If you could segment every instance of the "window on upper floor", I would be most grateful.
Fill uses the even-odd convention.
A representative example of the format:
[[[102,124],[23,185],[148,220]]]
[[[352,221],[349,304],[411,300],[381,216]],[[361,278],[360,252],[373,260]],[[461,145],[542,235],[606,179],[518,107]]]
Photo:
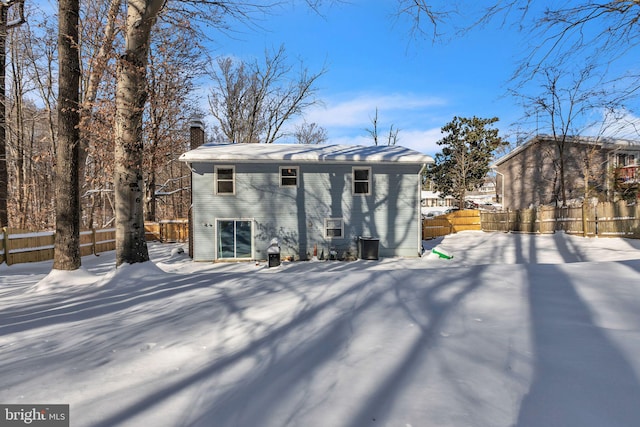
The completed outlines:
[[[358,194],[367,195],[371,194],[371,167],[363,168],[358,168],[354,167],[352,170],[352,178],[353,183],[352,186],[352,194]]]
[[[298,185],[299,167],[280,167],[280,187],[297,187]]]
[[[232,166],[221,166],[215,168],[215,188],[216,194],[223,195],[235,195],[235,168]]]

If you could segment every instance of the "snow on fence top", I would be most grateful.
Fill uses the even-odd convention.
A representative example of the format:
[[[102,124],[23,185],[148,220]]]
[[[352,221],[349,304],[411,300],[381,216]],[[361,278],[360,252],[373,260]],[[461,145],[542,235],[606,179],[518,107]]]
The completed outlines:
[[[9,240],[22,239],[26,239],[40,237],[55,236],[55,232],[51,231],[45,231],[41,232],[24,233],[12,234],[8,234],[7,237]]]

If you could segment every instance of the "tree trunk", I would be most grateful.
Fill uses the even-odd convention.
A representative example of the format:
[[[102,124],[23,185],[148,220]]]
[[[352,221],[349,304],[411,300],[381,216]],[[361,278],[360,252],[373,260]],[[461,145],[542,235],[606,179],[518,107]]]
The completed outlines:
[[[79,0],[59,0],[59,36],[58,40],[59,64],[58,130],[59,142],[56,158],[55,188],[56,196],[56,224],[55,251],[53,268],[60,270],[75,270],[81,266],[79,238],[80,230],[79,167],[79,91],[80,69],[78,45]]]
[[[559,170],[560,178],[560,196],[562,204],[562,208],[567,206],[566,199],[566,187],[565,164],[565,153],[566,143],[564,135],[563,139],[559,146]]]
[[[7,33],[8,29],[21,25],[25,22],[24,7],[24,0],[11,0],[0,3],[0,227],[8,226],[8,166],[6,154],[6,79],[6,47]],[[8,9],[16,5],[19,11],[18,13],[19,17],[11,22],[8,22]]]
[[[158,14],[164,4],[164,0],[130,0],[128,4],[125,41],[125,52],[119,59],[117,72],[115,166],[116,240],[116,266],[126,263],[130,264],[148,261],[149,257],[145,238],[143,209],[144,203],[144,191],[142,170],[143,156],[142,127],[142,118],[146,97],[145,89],[146,83],[146,70],[151,30]]]
[[[116,20],[123,0],[111,0],[103,35],[98,53],[94,59],[95,63],[91,69],[89,75],[81,105],[80,118],[81,122],[80,129],[81,134],[80,145],[80,154],[79,161],[80,167],[79,176],[82,182],[86,182],[86,164],[91,136],[87,129],[91,124],[92,115],[94,111],[94,106],[98,93],[100,83],[103,79],[109,58],[113,50],[114,40],[116,33]],[[92,206],[92,220],[95,206]],[[89,227],[92,227],[93,222],[89,222]]]
[[[0,228],[8,226],[8,169],[6,153],[6,93],[5,89],[6,57],[7,19],[7,12],[8,8],[0,6]]]
[[[566,182],[564,158],[563,155],[560,159],[560,180],[561,180],[560,184],[561,188],[560,193],[561,191],[560,197],[561,195],[562,206],[565,207],[567,206],[566,189]]]
[[[18,61],[12,61],[12,73],[13,79],[12,84],[16,94],[13,100],[13,107],[10,116],[12,117],[13,143],[14,147],[13,156],[15,166],[14,171],[15,186],[16,190],[14,195],[17,200],[18,214],[13,222],[18,224],[19,229],[25,229],[29,228],[27,222],[31,216],[28,207],[29,189],[27,183],[26,166],[30,153],[27,149],[24,136],[24,114],[22,96],[17,94],[24,94],[24,86],[22,68]]]
[[[156,222],[156,198],[155,194],[156,180],[156,175],[154,169],[155,166],[152,161],[151,171],[148,176],[148,182],[146,188],[146,221]]]

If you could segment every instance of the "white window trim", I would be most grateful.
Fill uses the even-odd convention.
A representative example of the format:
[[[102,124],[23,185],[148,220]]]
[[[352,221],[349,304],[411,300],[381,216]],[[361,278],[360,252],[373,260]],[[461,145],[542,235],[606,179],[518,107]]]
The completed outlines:
[[[300,170],[299,166],[280,166],[279,171],[279,186],[283,188],[293,188],[293,187],[297,188],[299,187],[300,177]],[[283,179],[282,171],[286,169],[295,169],[296,171],[296,182],[295,186],[291,185],[283,185],[282,181]],[[285,177],[288,178],[293,178],[291,177]]]
[[[324,227],[323,229],[324,237],[328,239],[344,239],[344,219],[342,218],[325,218],[324,221]],[[330,221],[340,221],[340,236],[332,236],[328,235],[327,231],[328,229],[328,222]],[[336,228],[332,228],[330,229],[334,229]]]
[[[352,167],[352,195],[357,195],[366,196],[372,194],[372,167]],[[368,187],[368,191],[365,193],[357,193],[355,190],[356,185],[355,172],[357,170],[368,170],[368,181],[367,179]],[[362,180],[358,180],[358,182],[365,182]]]
[[[214,194],[222,196],[232,196],[236,194],[236,177],[235,166],[231,165],[228,166],[222,165],[218,166],[215,166],[214,181]],[[222,192],[222,193],[218,191],[218,182],[219,184],[218,175],[218,169],[232,169],[232,183],[233,191],[229,193],[230,192]]]

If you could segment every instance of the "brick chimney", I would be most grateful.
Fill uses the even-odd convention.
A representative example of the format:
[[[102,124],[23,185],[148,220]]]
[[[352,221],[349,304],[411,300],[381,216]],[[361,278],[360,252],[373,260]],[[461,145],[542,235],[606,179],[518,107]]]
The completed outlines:
[[[190,130],[190,149],[195,149],[204,144],[205,138],[204,124],[202,120],[195,117],[191,119]],[[193,239],[194,231],[192,214],[193,196],[192,191],[190,191],[190,196],[191,200],[188,212],[189,239],[188,244],[189,256],[193,259]]]
[[[204,144],[205,140],[205,136],[204,125],[202,120],[198,118],[192,118],[190,126],[190,149],[194,149]]]

